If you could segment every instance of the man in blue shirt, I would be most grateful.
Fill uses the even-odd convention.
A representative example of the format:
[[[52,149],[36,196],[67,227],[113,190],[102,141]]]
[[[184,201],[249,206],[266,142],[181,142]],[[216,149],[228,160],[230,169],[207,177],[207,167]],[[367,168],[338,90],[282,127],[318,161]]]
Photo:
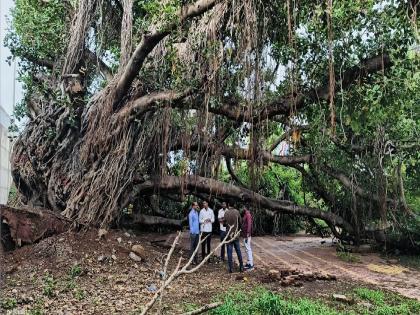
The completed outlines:
[[[199,216],[198,211],[199,207],[197,202],[192,202],[191,209],[188,216],[190,233],[190,257],[193,255],[194,251],[198,245],[199,239],[200,230],[199,225]],[[195,255],[192,263],[195,264],[198,262],[197,255]]]

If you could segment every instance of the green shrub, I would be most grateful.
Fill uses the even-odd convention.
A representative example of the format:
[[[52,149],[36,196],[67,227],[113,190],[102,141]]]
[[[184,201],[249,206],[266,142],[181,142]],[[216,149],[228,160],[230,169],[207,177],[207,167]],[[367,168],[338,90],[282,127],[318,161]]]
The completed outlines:
[[[351,253],[347,252],[337,252],[337,257],[346,262],[351,263],[356,263],[360,262],[360,257]]]
[[[81,275],[82,271],[82,269],[80,265],[76,264],[77,265],[73,265],[69,271],[69,273],[68,273],[71,278],[75,278],[80,275]]]
[[[6,298],[5,300],[1,302],[1,307],[4,309],[9,310],[15,308],[17,306],[17,302],[16,299],[12,298]]]
[[[48,297],[53,297],[55,294],[56,281],[54,279],[52,275],[48,275],[44,278],[43,293],[44,295]]]

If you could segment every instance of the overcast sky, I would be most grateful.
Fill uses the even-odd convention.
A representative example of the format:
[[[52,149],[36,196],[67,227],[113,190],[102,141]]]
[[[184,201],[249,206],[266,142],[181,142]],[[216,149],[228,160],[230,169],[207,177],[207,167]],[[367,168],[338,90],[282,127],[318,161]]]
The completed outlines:
[[[13,0],[0,0],[0,39],[1,43],[0,50],[0,105],[10,116],[13,109],[13,104],[19,101],[21,97],[22,93],[20,84],[17,82],[15,82],[15,67],[18,66],[13,64],[10,66],[7,64],[6,59],[10,55],[10,51],[4,47],[4,37],[6,33],[7,25],[7,18],[10,12],[10,9],[13,5]]]

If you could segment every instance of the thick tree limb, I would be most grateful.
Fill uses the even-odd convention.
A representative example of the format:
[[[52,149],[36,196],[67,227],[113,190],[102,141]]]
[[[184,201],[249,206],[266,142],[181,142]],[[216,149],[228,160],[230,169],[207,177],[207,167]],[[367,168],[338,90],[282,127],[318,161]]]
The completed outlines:
[[[9,227],[11,236],[14,242],[19,245],[26,244],[32,244],[46,237],[63,232],[70,228],[71,221],[55,213],[45,209],[24,207],[25,208],[14,208],[4,205],[0,205],[0,218],[1,222],[7,224]]]
[[[165,176],[159,180],[151,181],[146,181],[140,184],[136,185],[134,193],[153,193],[157,188],[161,191],[177,191],[183,187],[193,191],[208,193],[214,194],[222,198],[235,199],[242,202],[254,203],[265,209],[298,215],[303,215],[322,219],[332,223],[337,226],[341,226],[350,232],[353,230],[352,226],[341,217],[335,214],[317,209],[313,208],[295,205],[287,201],[280,201],[263,196],[250,190],[215,180],[214,179],[191,175],[185,177]]]
[[[127,223],[131,225],[139,224],[148,225],[161,225],[177,227],[181,227],[182,225],[182,220],[171,219],[158,216],[154,216],[141,214],[135,214],[132,221],[128,222]]]
[[[292,109],[297,110],[302,108],[306,105],[321,100],[328,100],[329,90],[329,83],[316,89],[295,95],[289,95],[278,98],[270,102],[262,108],[257,108],[252,112],[243,106],[234,101],[220,106],[216,108],[210,107],[209,112],[234,120],[257,123],[262,120],[274,118],[277,115],[288,115]],[[385,54],[363,60],[360,64],[349,69],[342,74],[343,79],[342,84],[343,89],[347,89],[358,77],[364,77],[369,74],[391,67],[391,62],[389,56]]]
[[[179,92],[171,90],[151,93],[143,96],[130,103],[123,108],[118,113],[119,118],[125,118],[131,115],[139,116],[149,111],[151,111],[159,107],[167,106],[174,102],[177,102],[186,97],[190,95],[193,91],[193,89],[186,89],[185,91]]]
[[[129,88],[132,82],[142,67],[145,60],[150,53],[159,42],[177,27],[179,23],[174,22],[168,25],[163,25],[157,30],[152,30],[148,33],[143,35],[142,40],[136,48],[133,54],[124,68],[121,76],[118,81],[115,95],[114,104],[119,103]],[[181,23],[185,22],[186,20],[197,16],[211,9],[216,4],[216,0],[198,0],[198,1],[181,9],[179,13]]]
[[[96,6],[97,2],[96,0],[87,0],[83,1],[79,1],[78,9],[74,17],[70,31],[70,39],[68,45],[67,53],[64,64],[62,70],[62,75],[70,74],[75,73],[79,65],[84,53],[85,41],[88,28]]]
[[[254,156],[255,153],[250,150],[235,146],[230,146],[225,144],[213,143],[208,140],[208,138],[203,138],[199,140],[201,141],[196,141],[188,148],[192,151],[206,151],[212,154],[219,154],[227,158],[232,158],[242,160],[249,160],[257,157]],[[312,155],[308,154],[299,156],[284,156],[274,155],[267,151],[263,150],[258,152],[259,156],[263,161],[267,162],[271,162],[287,166],[290,165],[294,165],[302,163],[310,163],[312,160]],[[182,149],[181,142],[179,142],[174,145],[171,148],[172,151]]]

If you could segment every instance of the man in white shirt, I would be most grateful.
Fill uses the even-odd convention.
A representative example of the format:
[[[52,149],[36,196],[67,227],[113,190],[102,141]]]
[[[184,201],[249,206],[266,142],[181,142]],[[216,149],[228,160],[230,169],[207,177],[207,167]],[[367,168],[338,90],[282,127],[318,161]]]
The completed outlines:
[[[222,242],[224,239],[226,235],[226,228],[224,225],[224,217],[227,206],[226,202],[224,202],[222,203],[222,207],[218,212],[218,219],[220,226],[220,241]],[[222,245],[221,250],[220,258],[223,262],[225,259],[225,245]]]
[[[210,254],[211,247],[211,243],[212,225],[215,222],[214,213],[212,209],[208,207],[208,204],[205,200],[203,203],[203,207],[200,211],[199,217],[199,221],[201,225],[202,238],[203,238],[207,237],[205,241],[202,243],[202,258],[203,260],[206,255]],[[206,250],[207,247],[207,252]]]

